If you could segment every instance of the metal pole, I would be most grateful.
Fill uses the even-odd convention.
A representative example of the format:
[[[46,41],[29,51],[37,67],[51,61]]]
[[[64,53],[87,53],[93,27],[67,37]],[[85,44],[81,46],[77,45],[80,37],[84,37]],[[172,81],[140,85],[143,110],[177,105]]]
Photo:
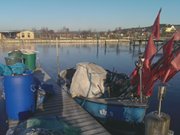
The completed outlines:
[[[139,70],[140,82],[140,101],[142,104],[142,65],[140,65]]]
[[[138,69],[139,73],[139,76],[140,80],[139,78],[140,88],[140,102],[142,103],[143,98],[142,100],[143,96],[142,91],[143,88],[142,87],[143,84],[142,83],[142,72],[144,59],[141,53],[139,55],[139,59],[136,65],[137,66],[139,70]]]
[[[161,112],[161,106],[162,100],[160,98],[159,102],[158,111],[158,115],[160,118]]]
[[[164,85],[160,86],[159,85],[158,96],[159,102],[158,111],[158,115],[160,118],[161,114],[161,111],[162,101],[165,95],[166,90],[166,86]]]

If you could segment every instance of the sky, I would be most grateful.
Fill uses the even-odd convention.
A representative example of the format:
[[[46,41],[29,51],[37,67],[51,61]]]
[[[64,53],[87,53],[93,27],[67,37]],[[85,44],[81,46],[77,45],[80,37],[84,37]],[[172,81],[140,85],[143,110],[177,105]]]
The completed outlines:
[[[47,26],[50,29],[57,30],[61,30],[64,26],[72,30],[85,30],[100,31],[113,30],[118,27],[125,28],[151,26],[155,19],[160,8],[162,8],[160,23],[173,24],[180,24],[180,14],[179,16],[180,8],[180,0],[0,0],[0,31],[7,30],[12,30],[33,29],[31,28],[40,29]]]

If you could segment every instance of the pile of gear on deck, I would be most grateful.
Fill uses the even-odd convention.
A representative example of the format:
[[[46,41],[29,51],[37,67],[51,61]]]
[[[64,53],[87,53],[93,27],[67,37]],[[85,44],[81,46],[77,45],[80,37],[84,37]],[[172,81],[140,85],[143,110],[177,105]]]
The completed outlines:
[[[36,60],[36,56],[35,52],[27,50],[22,51],[18,50],[14,50],[14,51],[9,52],[7,57],[5,57],[5,61],[6,65],[0,63],[0,75],[2,76],[19,75],[24,73],[27,69],[30,70],[34,70],[36,68],[35,65]]]
[[[5,100],[6,108],[6,112],[9,120],[13,120],[24,121],[17,126],[13,128],[11,128],[7,131],[6,135],[31,135],[42,134],[46,135],[67,134],[75,134],[79,131],[69,126],[62,120],[56,117],[46,118],[42,117],[38,118],[30,118],[37,109],[41,109],[41,107],[46,100],[51,96],[55,94],[53,90],[53,85],[45,82],[40,81],[37,76],[39,70],[36,70],[36,52],[29,50],[22,50],[24,51],[17,50],[9,52],[7,57],[5,57],[5,61],[6,65],[0,63],[0,76],[3,81],[2,85],[3,91],[3,96]]]

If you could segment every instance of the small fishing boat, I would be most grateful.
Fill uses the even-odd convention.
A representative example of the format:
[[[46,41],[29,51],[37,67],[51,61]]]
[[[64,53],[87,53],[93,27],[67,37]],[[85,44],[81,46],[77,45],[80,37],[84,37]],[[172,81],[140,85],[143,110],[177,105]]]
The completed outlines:
[[[108,121],[115,121],[133,123],[140,123],[142,122],[146,112],[147,104],[145,103],[140,103],[132,99],[128,99],[124,100],[117,98],[102,98],[94,99],[82,97],[76,97],[75,100],[86,110],[92,115],[98,119],[105,122]]]
[[[137,123],[141,123],[145,115],[147,107],[148,107],[147,100],[144,99],[141,103],[138,97],[133,96],[133,89],[130,85],[129,77],[125,74],[121,73],[112,72],[108,70],[105,70],[101,67],[92,63],[78,63],[76,69],[74,68],[68,69],[60,72],[58,76],[58,82],[75,100],[79,104],[94,117],[103,122],[110,121],[120,122]],[[90,76],[90,78],[87,77]],[[104,76],[106,77],[101,77]]]

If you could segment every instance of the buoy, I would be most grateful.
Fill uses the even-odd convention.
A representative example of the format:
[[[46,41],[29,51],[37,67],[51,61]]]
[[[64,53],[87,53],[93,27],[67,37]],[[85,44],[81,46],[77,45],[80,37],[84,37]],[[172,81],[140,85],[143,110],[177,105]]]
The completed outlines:
[[[164,98],[166,90],[166,86],[163,85],[159,87],[158,96],[159,102],[158,111],[156,111],[152,112],[147,115],[146,114],[145,121],[145,135],[168,135],[169,133],[170,120],[170,116],[169,115],[162,112],[161,111],[161,103]]]

